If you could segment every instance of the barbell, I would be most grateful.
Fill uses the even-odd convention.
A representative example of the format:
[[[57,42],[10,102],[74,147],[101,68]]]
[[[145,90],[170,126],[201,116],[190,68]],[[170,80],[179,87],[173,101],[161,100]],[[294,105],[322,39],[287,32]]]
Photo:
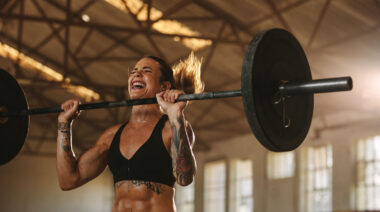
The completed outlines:
[[[313,93],[319,93],[352,90],[352,77],[344,77],[313,80],[306,56],[300,44],[292,34],[282,29],[271,29],[258,33],[250,43],[243,62],[241,84],[241,90],[234,90],[180,95],[177,101],[201,100],[242,96],[245,113],[250,127],[259,142],[267,149],[278,152],[295,150],[303,141],[309,130],[313,114],[314,100]],[[1,137],[0,148],[0,165],[7,163],[17,155],[24,143],[27,135],[29,123],[29,115],[53,113],[57,113],[62,111],[60,106],[56,107],[29,109],[28,104],[22,89],[17,82],[8,72],[0,70],[0,133]],[[84,110],[158,103],[154,97],[153,98],[139,99],[108,102],[91,103],[79,105],[79,110]]]

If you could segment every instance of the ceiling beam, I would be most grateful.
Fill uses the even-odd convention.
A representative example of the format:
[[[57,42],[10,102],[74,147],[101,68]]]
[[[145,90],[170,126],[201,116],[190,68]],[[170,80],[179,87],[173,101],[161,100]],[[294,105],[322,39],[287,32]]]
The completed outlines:
[[[310,1],[308,0],[300,0],[292,4],[290,4],[281,9],[278,9],[279,14],[280,13],[283,13],[291,10],[303,5],[308,2]],[[274,17],[276,17],[276,14],[272,13],[271,13],[251,22],[248,24],[247,25],[251,28],[265,21]]]
[[[18,20],[18,24],[17,41],[17,50],[20,52],[22,52],[22,46],[23,30],[23,26],[24,22],[22,18]],[[19,3],[19,13],[20,15],[24,15],[24,13],[25,7],[24,9],[25,4],[24,0],[20,0]],[[16,72],[15,76],[19,76],[20,74],[20,67],[18,61],[16,64]]]
[[[202,78],[204,76],[207,70],[213,55],[218,44],[222,37],[222,35],[224,31],[226,26],[226,22],[223,22],[221,27],[220,27],[219,31],[217,35],[217,40],[213,42],[210,50],[203,65],[203,70],[201,74]]]
[[[274,14],[278,19],[283,26],[287,31],[291,32],[291,29],[288,24],[283,17],[281,13],[277,8],[275,4],[272,0],[266,0],[266,1],[270,7]]]
[[[356,32],[355,33],[346,35],[345,37],[336,39],[332,41],[329,41],[317,47],[312,48],[308,51],[313,54],[318,53],[328,48],[330,48],[334,46],[348,42],[353,40],[358,39],[364,36],[368,36],[368,35],[377,31],[380,29],[380,23],[377,24],[377,25],[370,27],[364,30],[359,30]]]
[[[185,8],[190,2],[191,4],[191,0],[183,0],[175,4],[169,8],[164,11],[162,16],[156,20],[152,21],[152,23],[162,20],[166,19],[172,15],[179,12],[180,10]]]
[[[193,0],[194,3],[203,8],[209,11],[221,19],[224,20],[232,25],[236,26],[238,28],[243,32],[251,36],[253,36],[253,33],[250,31],[249,27],[244,24],[239,20],[232,15],[220,8],[216,5],[203,0]]]
[[[310,49],[317,33],[320,28],[322,22],[326,14],[327,10],[329,7],[331,0],[326,0],[321,12],[313,30],[313,31],[309,39],[307,44],[306,49]]]
[[[148,31],[144,27],[143,29],[112,25],[86,22],[76,21],[71,20],[69,24],[72,26],[87,28],[92,28],[97,30],[101,32],[111,38],[108,33],[103,33],[108,30],[119,32],[126,32],[140,34],[144,34],[148,33],[151,35],[161,37],[171,37],[188,38],[203,39],[207,40],[216,41],[217,39],[216,37],[203,35],[196,36],[195,34],[194,36],[179,34],[167,34],[156,31]],[[49,22],[53,24],[65,24],[66,20],[58,18],[52,18],[46,19],[42,17],[32,15],[28,15],[10,14],[0,13],[0,17],[8,19],[12,19],[16,20],[23,19],[24,21],[37,22],[44,23]],[[243,44],[247,45],[248,42],[239,43],[239,41],[231,39],[222,39],[219,41],[224,43],[239,44]],[[116,38],[113,36],[114,40]]]
[[[60,62],[56,61],[53,59],[37,51],[36,51],[31,47],[30,47],[24,43],[22,48],[31,54],[27,56],[32,56],[32,55],[38,58],[51,65],[52,68],[57,68],[61,69],[62,68],[62,64]],[[93,82],[88,82],[84,81],[80,84],[87,86],[92,89],[99,93],[103,96],[107,94],[111,94],[112,96],[112,93],[108,93],[106,89],[103,89],[101,84],[97,84]],[[12,38],[8,35],[6,34],[2,31],[0,31],[0,37],[2,37],[4,42],[4,38],[9,41],[8,44],[11,43],[16,43],[17,41]],[[71,71],[72,74],[80,79],[81,79],[81,75],[80,77],[75,71]]]

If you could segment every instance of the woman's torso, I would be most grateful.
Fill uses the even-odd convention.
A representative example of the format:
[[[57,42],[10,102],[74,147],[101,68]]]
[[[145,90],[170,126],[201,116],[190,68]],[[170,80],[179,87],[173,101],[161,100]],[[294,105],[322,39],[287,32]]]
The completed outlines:
[[[155,212],[159,212],[163,211],[167,212],[174,211],[174,203],[173,201],[174,191],[173,187],[174,183],[174,177],[172,173],[171,157],[169,153],[170,143],[163,141],[162,134],[167,119],[164,115],[158,122],[140,125],[124,124],[116,134],[113,140],[109,151],[108,162],[110,168],[114,176],[115,186],[115,198],[113,208],[114,212],[134,211]]]

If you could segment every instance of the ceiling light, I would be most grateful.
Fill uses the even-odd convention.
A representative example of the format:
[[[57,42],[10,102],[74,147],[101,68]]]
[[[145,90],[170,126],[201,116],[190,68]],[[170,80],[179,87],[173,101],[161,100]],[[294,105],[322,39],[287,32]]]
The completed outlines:
[[[4,57],[9,59],[15,63],[17,63],[22,67],[26,69],[34,71],[40,73],[43,78],[50,81],[63,82],[61,86],[66,89],[70,92],[75,94],[83,98],[87,101],[97,100],[100,99],[100,95],[92,90],[87,88],[83,86],[71,85],[70,82],[70,78],[64,78],[62,74],[54,70],[47,66],[46,66],[32,58],[27,56],[16,49],[4,43],[0,42],[0,56]]]
[[[90,16],[86,14],[83,14],[81,17],[84,22],[89,22],[90,20]]]

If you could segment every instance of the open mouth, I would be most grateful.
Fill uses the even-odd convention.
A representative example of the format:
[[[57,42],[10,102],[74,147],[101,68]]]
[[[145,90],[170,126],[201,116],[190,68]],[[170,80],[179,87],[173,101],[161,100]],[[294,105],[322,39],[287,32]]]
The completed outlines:
[[[132,83],[132,89],[142,89],[146,87],[144,86],[146,86],[144,82],[140,81],[135,81],[133,82]]]

